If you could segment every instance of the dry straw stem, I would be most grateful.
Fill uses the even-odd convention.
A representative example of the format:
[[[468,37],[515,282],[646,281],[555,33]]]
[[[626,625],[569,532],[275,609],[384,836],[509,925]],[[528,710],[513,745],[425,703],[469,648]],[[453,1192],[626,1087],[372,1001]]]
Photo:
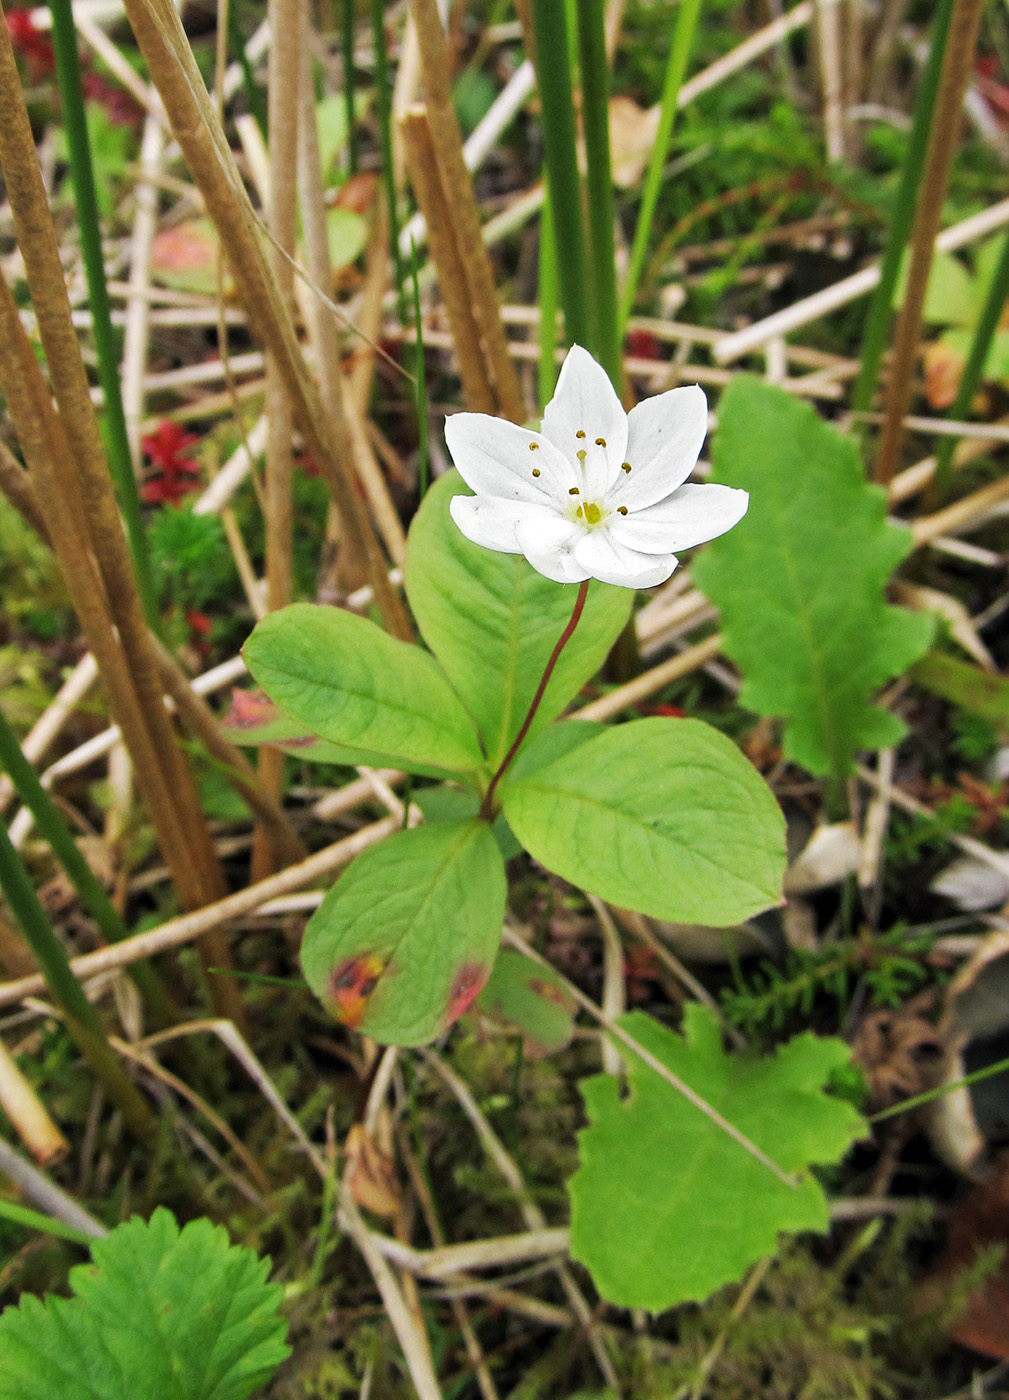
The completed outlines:
[[[50,543],[48,533],[33,484],[28,474],[4,442],[0,439],[0,491],[9,503],[46,544]]]
[[[391,633],[407,640],[411,633],[403,606],[388,578],[386,565],[367,514],[357,497],[352,474],[350,445],[340,437],[338,423],[330,422],[308,370],[291,320],[260,241],[258,223],[220,124],[210,102],[172,0],[125,0],[126,12],[187,163],[221,237],[253,333],[272,352],[283,375],[306,446],[323,471],[347,532],[356,542],[367,563],[368,574],[383,621]]]
[[[498,405],[482,350],[480,333],[475,317],[450,206],[442,185],[436,160],[426,106],[415,104],[399,119],[409,177],[427,224],[430,251],[436,267],[459,367],[465,406],[469,411],[494,414]]]
[[[68,1143],[1,1040],[0,1043],[0,1106],[35,1159],[42,1166],[47,1166],[62,1159],[68,1151]]]
[[[925,168],[917,200],[906,291],[895,334],[892,358],[884,405],[884,420],[873,473],[876,481],[887,485],[895,474],[904,432],[903,420],[909,405],[923,309],[934,245],[940,226],[943,198],[960,130],[962,108],[985,0],[956,0],[951,18],[930,132]]]
[[[354,858],[359,852],[379,842],[402,825],[395,818],[386,817],[319,851],[298,864],[196,911],[168,921],[155,929],[135,935],[120,943],[71,960],[71,969],[80,980],[183,946],[252,912],[271,899],[299,890],[325,877]],[[45,990],[45,983],[39,974],[0,985],[0,1007],[11,1005]]]
[[[451,62],[436,0],[409,0],[418,37],[431,142],[444,196],[453,225],[456,245],[464,271],[466,289],[480,334],[482,349],[501,415],[519,424],[527,416],[500,315],[492,268],[484,242],[472,182],[464,161],[461,137],[450,90]]]
[[[44,1213],[73,1227],[94,1238],[104,1238],[108,1231],[46,1176],[0,1137],[0,1171],[10,1179],[26,1199]]]
[[[57,242],[6,26],[0,28],[0,161],[59,411],[56,415],[6,282],[0,278],[0,341],[6,348],[0,370],[11,415],[58,560],[123,733],[159,843],[183,903],[192,909],[222,896],[225,888],[191,775],[165,713],[158,673],[108,472],[81,353],[72,322]],[[214,989],[218,1008],[224,1014],[241,1015],[241,1000],[235,985]],[[228,955],[226,944],[201,950],[217,960]]]

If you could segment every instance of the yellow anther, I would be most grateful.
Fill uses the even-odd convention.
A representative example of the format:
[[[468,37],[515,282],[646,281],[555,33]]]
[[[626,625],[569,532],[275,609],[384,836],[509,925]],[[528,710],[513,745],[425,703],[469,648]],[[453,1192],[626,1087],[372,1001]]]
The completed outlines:
[[[597,503],[586,503],[585,510],[585,517],[587,524],[594,525],[600,521],[602,513]]]
[[[621,515],[626,516],[628,513],[628,508],[625,506],[621,506],[616,509]]]
[[[623,462],[621,465],[622,470],[626,473],[629,473],[632,469],[630,462]]]
[[[532,472],[532,477],[536,478],[540,477],[541,473],[539,469],[533,467]]]
[[[529,450],[532,451],[538,450],[539,444],[535,442],[529,442]]]
[[[569,488],[569,495],[576,496],[580,494],[579,489],[578,487]]]
[[[586,449],[581,449],[577,451],[576,456],[583,465],[587,455]]]
[[[587,436],[584,430],[577,430],[576,434],[576,438],[583,439]]]
[[[595,440],[595,444],[601,446],[605,448],[607,446],[605,438],[599,437]]]

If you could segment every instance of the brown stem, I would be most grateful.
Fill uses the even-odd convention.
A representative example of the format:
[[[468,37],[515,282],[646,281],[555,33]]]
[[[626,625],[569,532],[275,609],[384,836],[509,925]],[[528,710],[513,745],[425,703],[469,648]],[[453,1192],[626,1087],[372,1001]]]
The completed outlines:
[[[494,815],[493,800],[498,783],[512,762],[527,734],[541,702],[561,653],[575,630],[581,617],[587,596],[589,579],[580,584],[571,616],[559,638],[548,661],[526,716],[512,744],[492,778],[480,809],[480,817],[489,821]]]

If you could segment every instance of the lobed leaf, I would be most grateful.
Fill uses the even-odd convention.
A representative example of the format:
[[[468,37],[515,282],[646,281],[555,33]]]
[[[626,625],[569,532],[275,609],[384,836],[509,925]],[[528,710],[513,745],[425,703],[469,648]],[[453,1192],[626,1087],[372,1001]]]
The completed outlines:
[[[730,534],[709,544],[692,568],[697,583],[721,609],[725,651],[744,672],[741,702],[759,714],[785,718],[785,755],[815,774],[847,775],[858,750],[890,746],[904,734],[903,722],[869,702],[879,687],[924,654],[932,634],[933,620],[884,603],[884,588],[893,570],[912,548],[910,532],[885,522],[885,492],[865,481],[854,441],[842,438],[803,401],[748,376],[739,376],[721,398],[713,456],[716,479],[751,492],[749,513]]]
[[[244,1400],[268,1380],[287,1355],[286,1326],[278,1314],[283,1289],[266,1281],[270,1261],[258,1259],[251,1249],[230,1245],[226,1231],[201,1218],[180,1229],[170,1212],[160,1207],[148,1223],[135,1217],[92,1246],[94,1266],[82,1265],[70,1271],[73,1299],[27,1297],[0,1315],[0,1400],[220,1400]]]
[[[588,1267],[601,1294],[611,1303],[658,1312],[685,1301],[701,1301],[776,1249],[781,1231],[827,1230],[828,1204],[809,1166],[837,1162],[863,1131],[862,1119],[848,1102],[824,1094],[821,1087],[850,1060],[850,1049],[841,1041],[800,1034],[768,1058],[725,1054],[717,1016],[703,1005],[687,1004],[682,1039],[640,1011],[621,1017],[619,1025],[790,1174],[801,1174],[796,1188],[783,1183],[638,1057],[618,1045],[627,1062],[629,1094],[623,1099],[617,1078],[603,1074],[581,1082],[590,1126],[579,1134],[579,1168],[570,1181],[572,1255]]]
[[[613,903],[665,919],[726,926],[779,902],[785,858],[783,819],[772,794],[748,761],[724,735],[697,720],[650,718],[607,729],[542,766],[505,778],[502,795],[504,813],[514,833],[534,858],[573,883]],[[578,721],[557,728],[575,730]]]
[[[544,579],[522,557],[484,549],[467,540],[449,516],[449,500],[467,490],[455,470],[445,474],[429,491],[410,528],[405,574],[406,593],[421,633],[476,722],[493,770],[502,759],[523,721],[552,650],[571,615],[576,589]],[[634,593],[593,581],[579,625],[561,655],[531,729],[533,736],[556,718],[601,665],[629,618]]]
[[[341,1022],[384,1043],[407,1046],[425,1044],[452,1024],[482,989],[491,972],[500,937],[506,891],[504,864],[490,825],[483,821],[441,821],[395,834],[360,855],[334,885],[306,927],[301,954],[302,967],[311,988]]]
[[[434,776],[473,775],[485,763],[472,721],[434,660],[420,649],[397,640],[367,620],[341,609],[299,603],[270,614],[258,624],[242,650],[251,674],[283,712],[300,727],[336,744],[373,754],[371,758]]]

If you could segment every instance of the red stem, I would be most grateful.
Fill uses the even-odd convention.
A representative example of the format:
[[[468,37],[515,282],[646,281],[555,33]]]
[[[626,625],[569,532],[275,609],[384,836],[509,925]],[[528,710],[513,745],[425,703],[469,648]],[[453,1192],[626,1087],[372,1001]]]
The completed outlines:
[[[589,580],[585,580],[580,585],[571,616],[559,638],[547,663],[537,689],[525,718],[511,746],[492,778],[480,809],[480,816],[486,820],[491,820],[494,814],[493,801],[497,785],[515,757],[530,728],[561,653],[577,626],[582,614],[587,596]]]

